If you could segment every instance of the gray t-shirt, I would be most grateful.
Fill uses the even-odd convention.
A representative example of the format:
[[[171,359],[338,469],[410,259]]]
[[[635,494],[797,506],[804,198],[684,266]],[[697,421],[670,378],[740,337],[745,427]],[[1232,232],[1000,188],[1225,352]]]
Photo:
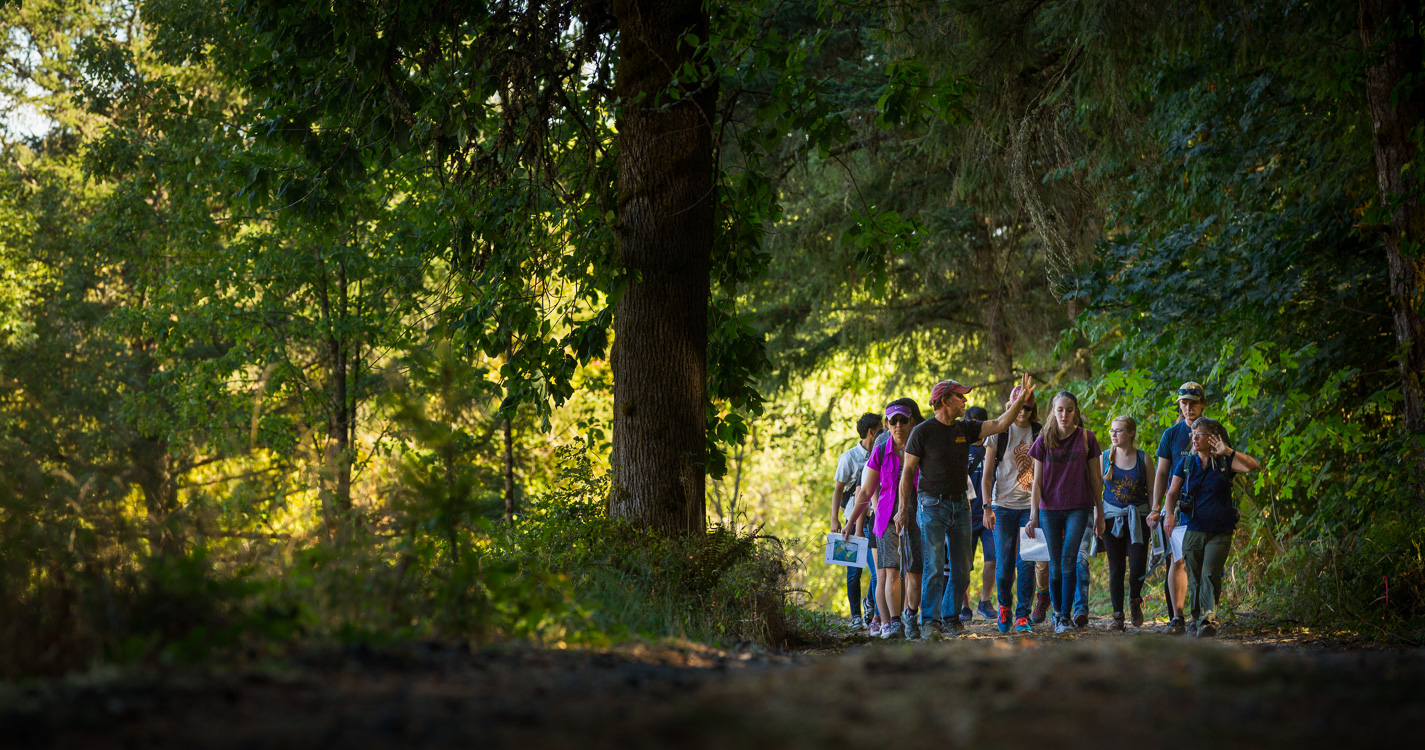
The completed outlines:
[[[1007,431],[1007,440],[1004,455],[997,455],[993,490],[994,496],[992,505],[1009,509],[1026,509],[1030,507],[1031,492],[1033,479],[1033,461],[1029,454],[1034,432],[1031,426],[1020,427],[1012,423]],[[997,446],[997,436],[985,442]]]
[[[859,483],[859,475],[866,464],[870,454],[859,441],[840,455],[834,477],[835,481],[842,482],[850,487]]]

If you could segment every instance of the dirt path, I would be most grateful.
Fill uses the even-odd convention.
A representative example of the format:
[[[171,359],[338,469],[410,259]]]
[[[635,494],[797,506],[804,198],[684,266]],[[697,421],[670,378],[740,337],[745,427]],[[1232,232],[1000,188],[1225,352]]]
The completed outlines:
[[[280,668],[75,678],[0,690],[0,745],[71,748],[489,748],[686,748],[967,747],[1090,747],[1206,745],[1211,748],[1417,746],[1425,726],[1425,650],[1375,650],[1266,629],[1227,632],[1219,641],[1199,641],[1150,633],[1115,634],[1096,629],[1074,636],[1001,637],[986,623],[977,623],[966,637],[936,644],[874,643],[848,635],[821,651],[778,656],[759,649],[723,652],[692,645],[624,648],[610,652],[515,650],[472,653],[456,648],[349,649],[306,653]]]

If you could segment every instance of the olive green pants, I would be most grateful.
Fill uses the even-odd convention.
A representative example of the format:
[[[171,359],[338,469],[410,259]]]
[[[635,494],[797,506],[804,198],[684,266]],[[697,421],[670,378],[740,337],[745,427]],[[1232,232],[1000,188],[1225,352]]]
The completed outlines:
[[[1200,625],[1209,621],[1214,621],[1217,602],[1222,589],[1222,581],[1227,559],[1230,553],[1233,535],[1232,531],[1216,533],[1189,530],[1185,533],[1182,547],[1189,580],[1189,592],[1191,596],[1191,617]]]

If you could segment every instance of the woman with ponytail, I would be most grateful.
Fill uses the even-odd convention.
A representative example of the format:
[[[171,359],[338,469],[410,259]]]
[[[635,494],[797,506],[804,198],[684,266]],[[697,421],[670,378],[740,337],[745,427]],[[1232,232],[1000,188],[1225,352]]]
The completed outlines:
[[[1103,512],[1108,528],[1102,539],[1107,555],[1110,597],[1113,609],[1112,630],[1125,630],[1124,591],[1125,568],[1127,569],[1131,622],[1135,628],[1143,625],[1142,589],[1147,559],[1149,500],[1149,471],[1146,453],[1136,446],[1136,421],[1130,416],[1119,416],[1112,421],[1110,431],[1111,447],[1102,454],[1103,482]]]
[[[1058,633],[1087,626],[1087,613],[1080,614],[1071,622],[1067,613],[1076,590],[1078,551],[1089,520],[1093,519],[1095,534],[1102,536],[1105,525],[1101,503],[1102,477],[1097,468],[1100,451],[1095,435],[1083,427],[1076,395],[1062,390],[1053,399],[1050,420],[1030,450],[1034,471],[1029,519],[1025,531],[1032,538],[1041,522],[1047,537],[1051,602],[1054,610],[1054,630]]]

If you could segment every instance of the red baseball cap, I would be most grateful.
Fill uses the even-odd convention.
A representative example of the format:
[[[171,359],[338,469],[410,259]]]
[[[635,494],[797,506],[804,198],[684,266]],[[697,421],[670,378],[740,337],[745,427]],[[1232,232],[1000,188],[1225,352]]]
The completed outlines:
[[[932,389],[930,400],[931,406],[937,405],[947,392],[953,392],[962,395],[970,393],[972,389],[952,380],[947,380],[938,382]]]

